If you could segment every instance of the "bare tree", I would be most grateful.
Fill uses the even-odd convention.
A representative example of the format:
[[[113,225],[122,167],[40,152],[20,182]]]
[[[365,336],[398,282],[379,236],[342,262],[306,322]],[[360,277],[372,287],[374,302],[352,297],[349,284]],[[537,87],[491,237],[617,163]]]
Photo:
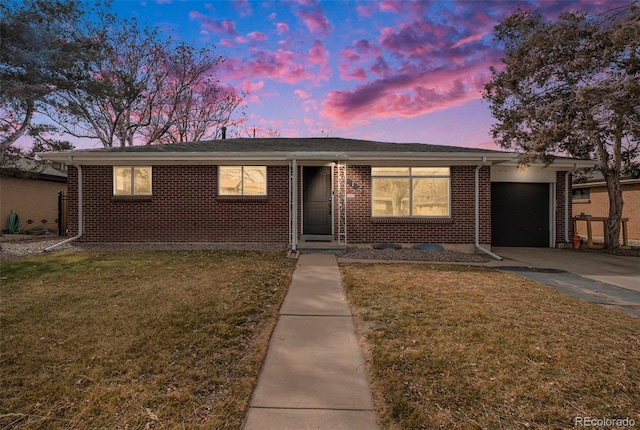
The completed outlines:
[[[221,127],[237,125],[232,118],[244,98],[231,87],[225,87],[215,79],[215,68],[224,60],[219,56],[215,57],[209,50],[203,49],[196,52],[190,45],[180,44],[168,59],[165,68],[167,78],[157,107],[154,111],[149,125],[143,132],[147,138],[147,143],[175,143],[219,138]]]
[[[242,100],[233,89],[226,89],[213,78],[216,66],[223,60],[207,49],[197,50],[184,42],[175,46],[169,41],[161,38],[157,30],[141,26],[134,20],[120,21],[107,15],[104,25],[107,29],[103,41],[103,52],[99,60],[92,66],[92,79],[85,84],[58,94],[48,114],[64,132],[76,137],[98,139],[104,147],[121,147],[142,144],[170,143],[204,139],[216,135],[218,128],[231,122],[231,117]]]

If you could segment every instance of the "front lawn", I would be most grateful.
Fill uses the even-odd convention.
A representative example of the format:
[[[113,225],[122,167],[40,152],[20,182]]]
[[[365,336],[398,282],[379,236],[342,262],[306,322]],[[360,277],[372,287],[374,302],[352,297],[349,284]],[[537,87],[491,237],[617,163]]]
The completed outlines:
[[[376,405],[384,429],[498,429],[527,428],[546,429],[571,428],[587,419],[630,419],[640,426],[640,319],[568,296],[537,283],[486,268],[421,264],[341,264],[347,296],[355,314],[359,332],[363,337]]]
[[[275,321],[295,264],[281,253],[192,251],[188,252],[128,252],[55,254],[2,263],[0,287],[0,428],[23,429],[76,429],[221,428],[236,429],[240,427]]]

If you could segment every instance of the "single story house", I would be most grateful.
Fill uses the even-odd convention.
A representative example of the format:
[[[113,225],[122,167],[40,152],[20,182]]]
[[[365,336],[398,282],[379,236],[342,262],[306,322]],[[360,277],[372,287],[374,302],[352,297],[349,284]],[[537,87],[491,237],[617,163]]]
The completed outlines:
[[[20,228],[24,231],[37,227],[43,227],[50,231],[58,232],[60,226],[59,221],[59,193],[65,193],[67,189],[67,174],[66,167],[61,163],[40,163],[24,158],[20,158],[0,168],[0,217],[2,224],[1,230],[5,228],[7,218],[12,212],[18,215],[20,222]]]
[[[43,158],[69,165],[69,227],[78,240],[92,242],[267,242],[284,244],[296,251],[326,241],[340,247],[350,244],[399,243],[438,243],[452,250],[489,252],[491,246],[524,246],[553,247],[570,242],[572,236],[571,207],[571,172],[577,168],[594,166],[592,161],[558,158],[550,165],[519,166],[516,153],[439,145],[388,143],[340,138],[241,138],[176,144],[42,153]]]
[[[579,216],[580,214],[589,215],[596,217],[608,217],[609,205],[608,191],[603,177],[599,175],[581,183],[573,183],[573,214]],[[628,238],[632,240],[640,241],[640,178],[628,177],[621,178],[622,195],[624,203],[623,208],[623,218],[628,218],[627,226]],[[603,223],[593,223],[592,229],[592,233],[595,238],[599,240],[604,237],[603,228]],[[577,234],[587,236],[586,225],[583,221],[577,224]]]

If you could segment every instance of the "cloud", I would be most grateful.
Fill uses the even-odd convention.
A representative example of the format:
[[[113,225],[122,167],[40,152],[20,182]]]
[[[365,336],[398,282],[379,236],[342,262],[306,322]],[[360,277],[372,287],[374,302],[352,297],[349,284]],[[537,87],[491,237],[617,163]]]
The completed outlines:
[[[322,8],[316,4],[312,4],[311,8],[297,8],[293,11],[303,22],[311,33],[315,35],[327,36],[332,31],[332,26],[328,19],[324,14]]]
[[[280,82],[294,84],[304,80],[315,80],[315,75],[307,70],[306,64],[296,61],[301,57],[291,50],[279,49],[275,51],[259,50],[253,50],[251,58],[243,60],[236,58],[230,58],[222,64],[221,69],[222,73],[227,78],[238,80],[243,80],[249,77],[253,79],[271,79]]]
[[[488,33],[477,33],[479,34],[474,34],[460,40],[451,46],[451,49],[456,49],[460,47],[469,43],[482,40],[482,38]]]
[[[257,31],[254,31],[249,33],[248,32],[247,36],[250,40],[258,42],[261,41],[266,41],[267,39],[267,35],[261,32]]]
[[[264,87],[264,83],[265,82],[261,81],[254,83],[250,81],[246,80],[242,82],[241,88],[243,92],[250,94],[254,93],[258,90],[260,90]]]
[[[381,46],[396,57],[403,59],[422,59],[437,49],[438,45],[442,43],[446,36],[445,31],[442,27],[435,26],[426,21],[415,21],[408,24],[402,24],[399,29],[386,27],[382,31]]]
[[[375,74],[379,76],[384,73],[380,65],[380,60],[384,65],[384,61],[380,56],[382,52],[378,46],[368,40],[360,39],[353,42],[351,47],[345,48],[340,52],[341,63],[339,67],[341,78],[345,80],[358,80],[362,81],[367,79],[367,72],[364,67],[372,67],[371,71]]]
[[[356,11],[359,16],[368,18],[372,16],[373,15],[376,8],[376,3],[372,2],[370,3],[361,4],[357,6],[356,7]]]
[[[284,34],[288,34],[290,30],[289,31],[289,26],[285,23],[276,23],[276,29],[278,34],[280,35]]]
[[[301,89],[296,89],[293,94],[304,100],[305,99],[307,99],[311,97],[312,96],[305,91]]]
[[[358,67],[352,67],[343,64],[339,66],[340,74],[340,78],[344,80],[358,80],[363,81],[367,79],[366,71],[362,68]]]
[[[411,70],[407,69],[406,73],[397,73],[390,77],[371,81],[349,90],[330,92],[324,102],[323,114],[340,121],[352,121],[359,118],[387,118],[396,116],[412,117],[456,106],[481,97],[481,91],[488,76],[488,65],[484,64],[454,71],[445,70],[432,72],[427,74],[418,69]]]
[[[389,0],[387,1],[381,1],[379,4],[379,10],[385,12],[392,12],[397,13],[401,12],[401,2],[400,2],[393,0]]]
[[[355,40],[340,52],[340,77],[344,80],[358,80],[358,85],[347,89],[330,91],[324,101],[322,113],[338,122],[342,126],[352,125],[354,121],[374,118],[413,117],[459,105],[480,98],[484,83],[489,77],[488,67],[499,62],[500,51],[484,40],[497,18],[488,16],[481,4],[467,2],[450,4],[397,2],[378,2],[379,11],[399,14],[402,20],[393,27],[388,26],[380,29],[377,40],[371,37]]]
[[[188,18],[200,21],[202,29],[210,30],[216,33],[229,35],[234,37],[238,36],[236,29],[235,23],[229,19],[220,20],[209,17],[199,12],[195,11],[191,11]]]
[[[240,16],[244,17],[251,16],[253,13],[253,8],[251,3],[247,0],[231,0],[231,3],[234,9],[238,12]]]

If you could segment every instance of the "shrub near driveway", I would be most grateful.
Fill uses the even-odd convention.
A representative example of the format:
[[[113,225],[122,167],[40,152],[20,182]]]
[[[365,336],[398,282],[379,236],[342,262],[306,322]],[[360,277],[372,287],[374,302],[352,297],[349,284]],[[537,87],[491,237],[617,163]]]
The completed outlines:
[[[187,252],[129,252],[54,254],[3,263],[1,272],[0,309],[0,428],[24,429],[155,428],[239,428],[265,353],[269,335],[275,323],[278,308],[289,284],[294,262],[280,253],[191,251]]]
[[[348,299],[356,316],[359,330],[364,339],[376,405],[384,427],[390,429],[571,428],[583,418],[613,419],[629,419],[640,425],[640,320],[617,311],[570,297],[540,284],[512,275],[477,267],[393,264],[341,264],[341,269]]]

